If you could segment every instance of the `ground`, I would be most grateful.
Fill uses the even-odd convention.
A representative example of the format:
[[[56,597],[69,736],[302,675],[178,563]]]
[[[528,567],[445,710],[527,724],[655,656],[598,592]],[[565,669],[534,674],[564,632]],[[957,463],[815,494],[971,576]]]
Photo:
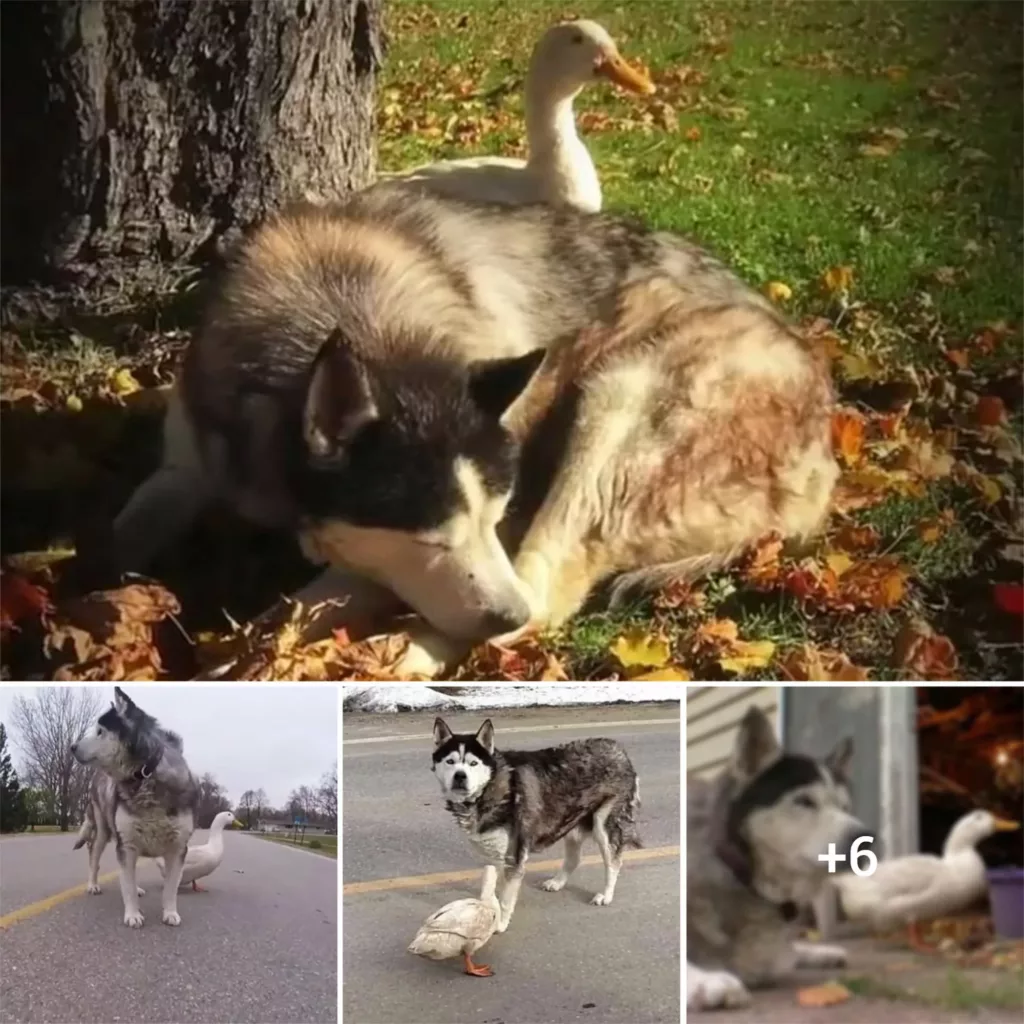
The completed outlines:
[[[854,994],[845,1003],[813,1009],[796,1005],[796,985],[814,986],[822,982],[821,972],[804,972],[793,986],[757,993],[752,1007],[744,1010],[698,1015],[709,1024],[864,1024],[869,1021],[873,1024],[1016,1024],[1024,1014],[1024,985],[1019,958],[1014,969],[987,967],[962,968],[953,966],[937,955],[922,955],[866,939],[842,941],[849,955],[849,968],[833,975]]]
[[[100,875],[103,892],[97,896],[84,895],[87,852],[72,850],[74,834],[35,836],[24,834],[0,840],[0,955],[4,964],[0,986],[1,1024],[106,1024],[111,1021],[218,1024],[228,1020],[246,1024],[308,1024],[337,1021],[337,867],[332,860],[232,832],[225,833],[225,859],[215,872],[200,882],[208,892],[181,891],[178,903],[182,924],[174,929],[160,923],[160,874],[153,861],[140,861],[139,881],[148,892],[139,900],[147,921],[141,931],[125,927],[112,844],[104,854]],[[197,831],[194,842],[205,842],[207,833]]]
[[[603,0],[585,5],[406,3],[388,9],[390,46],[379,93],[379,155],[385,171],[439,158],[523,149],[522,74],[531,44],[555,17],[583,13],[608,27],[627,56],[647,66],[659,91],[644,101],[595,87],[578,100],[579,122],[601,175],[607,206],[700,240],[793,316],[832,359],[841,399],[832,434],[845,473],[826,537],[811,551],[783,551],[770,537],[739,567],[692,588],[676,587],[612,616],[598,610],[513,653],[485,649],[461,671],[465,678],[734,678],[750,675],[782,679],[1022,678],[1021,380],[1022,256],[1021,6],[1009,3],[743,2],[739,0],[622,4]],[[59,635],[42,661],[32,619],[66,580],[51,564],[77,539],[81,549],[103,547],[104,523],[154,461],[157,415],[176,352],[187,342],[200,289],[179,289],[173,308],[102,310],[82,325],[17,323],[3,335],[4,613],[23,629],[7,646],[6,670],[13,674],[186,675],[225,661],[224,648],[204,644],[253,615],[310,575],[290,543],[214,519],[154,571],[172,591],[98,600],[101,608],[62,605]],[[289,630],[275,627],[259,641],[273,653],[234,660],[236,677],[385,678],[397,647],[363,648],[346,635],[313,652],[297,651]]]
[[[432,714],[416,713],[397,715],[344,714],[344,800],[343,1015],[349,1024],[448,1024],[513,1021],[585,1021],[595,1024],[678,1022],[680,1016],[679,703],[628,706],[505,710],[495,720],[498,747],[535,748],[596,734],[621,740],[638,768],[643,803],[638,822],[646,847],[623,866],[613,904],[597,909],[587,902],[603,878],[596,849],[588,843],[584,863],[562,893],[544,893],[536,887],[561,855],[560,846],[536,855],[508,932],[494,937],[475,959],[493,966],[493,979],[464,976],[457,961],[432,962],[412,956],[405,950],[422,921],[445,902],[479,893],[481,864],[445,809],[430,768]],[[476,728],[486,712],[447,718],[454,727]]]

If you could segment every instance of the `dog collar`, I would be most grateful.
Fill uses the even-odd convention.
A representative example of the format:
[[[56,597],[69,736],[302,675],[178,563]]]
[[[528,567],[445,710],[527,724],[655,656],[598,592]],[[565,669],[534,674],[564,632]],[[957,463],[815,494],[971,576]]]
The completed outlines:
[[[733,844],[724,841],[717,846],[717,854],[723,862],[730,870],[739,883],[762,899],[777,907],[784,921],[791,922],[798,917],[798,905],[789,899],[778,904],[757,891],[753,884],[753,880],[749,862]]]

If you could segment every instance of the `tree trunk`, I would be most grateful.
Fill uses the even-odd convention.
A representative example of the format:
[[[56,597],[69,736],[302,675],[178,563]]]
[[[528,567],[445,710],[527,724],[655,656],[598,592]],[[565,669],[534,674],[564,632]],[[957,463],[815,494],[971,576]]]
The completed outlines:
[[[373,110],[375,75],[380,62],[380,0],[274,0],[260,3],[180,0],[36,0],[3,5],[0,39],[3,142],[0,166],[2,279],[5,285],[88,286],[90,303],[127,285],[157,283],[168,266],[204,262],[217,253],[220,243],[291,198],[336,196],[369,183],[374,169]]]

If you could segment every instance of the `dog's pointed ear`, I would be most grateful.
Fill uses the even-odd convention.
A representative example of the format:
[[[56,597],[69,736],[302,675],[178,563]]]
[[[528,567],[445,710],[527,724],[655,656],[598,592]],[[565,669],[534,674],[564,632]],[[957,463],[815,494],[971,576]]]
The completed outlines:
[[[438,748],[452,738],[453,733],[442,718],[437,717],[434,724],[433,733],[435,748]]]
[[[469,365],[469,390],[474,402],[482,411],[499,420],[515,400],[524,390],[536,372],[544,358],[547,350],[539,348],[517,357],[475,361]]]
[[[494,728],[490,719],[487,718],[476,733],[475,739],[489,754],[493,755],[495,747],[494,742]]]
[[[852,737],[846,736],[835,747],[825,760],[825,765],[837,780],[844,781],[849,780],[849,771],[854,750],[854,743]]]
[[[347,446],[361,429],[380,417],[373,395],[369,370],[353,351],[339,328],[330,335],[319,351],[312,370],[307,390],[303,419],[303,434],[308,450],[314,459],[332,461],[344,455]]]
[[[746,713],[740,724],[730,765],[730,772],[734,778],[741,780],[750,779],[757,775],[778,758],[781,752],[779,743],[769,719],[759,707],[753,706]]]
[[[115,686],[115,699],[113,706],[118,713],[123,716],[127,716],[135,706],[131,699],[128,696],[120,687]]]

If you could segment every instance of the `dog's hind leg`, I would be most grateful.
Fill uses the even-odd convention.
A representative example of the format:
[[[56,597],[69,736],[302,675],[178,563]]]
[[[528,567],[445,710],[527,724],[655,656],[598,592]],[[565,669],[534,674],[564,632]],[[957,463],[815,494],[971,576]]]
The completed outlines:
[[[120,869],[120,884],[124,906],[124,923],[130,927],[137,928],[142,927],[144,922],[144,916],[139,907],[139,894],[136,880],[137,852],[129,847],[121,846],[117,849]]]
[[[592,833],[601,853],[605,869],[605,886],[603,891],[594,895],[590,904],[597,906],[609,905],[613,900],[617,880],[621,867],[621,850],[614,847],[606,825],[607,820],[615,805],[615,798],[606,801],[594,814],[594,823]]]
[[[162,901],[162,917],[163,923],[172,926],[178,926],[181,922],[177,909],[177,897],[185,860],[186,846],[165,855],[164,860],[165,871]]]
[[[578,866],[583,839],[580,829],[576,828],[565,836],[565,850],[563,862],[558,872],[553,876],[541,883],[540,888],[545,891],[554,892],[562,890],[567,883],[570,876]]]

